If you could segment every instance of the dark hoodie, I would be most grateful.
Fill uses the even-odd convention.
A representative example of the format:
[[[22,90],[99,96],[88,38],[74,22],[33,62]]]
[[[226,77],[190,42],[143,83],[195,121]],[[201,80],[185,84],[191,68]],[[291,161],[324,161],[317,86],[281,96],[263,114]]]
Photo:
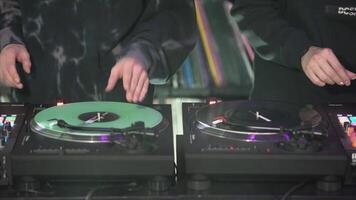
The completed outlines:
[[[125,101],[125,96],[121,80],[113,92],[105,93],[104,89],[107,83],[111,68],[117,60],[126,55],[137,57],[146,65],[149,75],[151,84],[164,84],[180,65],[195,43],[195,25],[194,6],[192,0],[81,0],[1,0],[0,5],[1,20],[0,25],[0,42],[1,48],[10,43],[24,43],[30,53],[32,64],[31,75],[26,75],[20,72],[25,88],[21,90],[15,90],[12,97],[14,101],[22,101],[35,103],[54,102],[58,99],[69,101],[104,100]],[[145,102],[152,101],[152,88],[151,86]]]
[[[319,87],[311,83],[302,70],[301,65],[301,58],[306,52],[310,46],[315,46],[325,48],[331,48],[343,65],[351,71],[356,73],[356,0],[236,0],[232,13],[238,23],[239,27],[249,39],[257,54],[255,62],[255,77],[256,79],[254,91],[251,98],[256,99],[283,100],[298,103],[303,103],[348,102],[356,102],[356,81],[352,81],[351,87],[331,86]]]

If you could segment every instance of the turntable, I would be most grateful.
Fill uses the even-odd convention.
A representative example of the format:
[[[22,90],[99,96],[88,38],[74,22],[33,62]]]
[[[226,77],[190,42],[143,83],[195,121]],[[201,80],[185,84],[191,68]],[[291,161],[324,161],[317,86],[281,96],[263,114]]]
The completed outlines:
[[[203,175],[212,178],[224,178],[240,180],[246,179],[251,180],[259,179],[264,180],[271,178],[275,180],[282,179],[304,179],[308,177],[318,177],[330,175],[344,176],[347,163],[344,150],[335,133],[328,123],[327,117],[320,107],[291,105],[287,103],[267,101],[232,101],[213,104],[183,104],[183,118],[185,141],[184,152],[185,170],[188,175]]]
[[[29,112],[24,122],[24,127],[19,134],[12,155],[12,172],[14,177],[24,177],[28,176],[40,179],[53,177],[67,179],[85,178],[90,179],[102,178],[119,179],[144,179],[159,176],[169,177],[173,176],[174,170],[173,145],[170,105],[156,105],[152,107],[148,107],[134,104],[114,102],[82,102],[66,104],[59,106],[46,106],[42,105],[30,106]]]

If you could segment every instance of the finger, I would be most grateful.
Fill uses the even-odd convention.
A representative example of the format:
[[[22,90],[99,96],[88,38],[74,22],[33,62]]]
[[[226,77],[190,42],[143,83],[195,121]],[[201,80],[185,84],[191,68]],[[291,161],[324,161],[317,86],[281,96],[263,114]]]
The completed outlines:
[[[4,77],[5,81],[4,79],[5,85],[6,85],[10,87],[14,87],[20,89],[24,88],[23,87],[22,83],[18,82],[15,82],[14,80],[9,73],[9,71],[5,70],[4,71]]]
[[[4,71],[6,71],[6,76],[5,78],[9,81],[7,82],[11,83],[11,87],[23,88],[22,87],[22,85],[20,81],[20,78],[16,69],[16,65],[15,64],[16,60],[15,54],[9,53],[10,54],[6,54],[4,63],[4,67],[5,67]]]
[[[28,61],[23,62],[23,65],[22,63],[24,71],[28,74],[32,73],[31,72],[31,67],[32,65],[30,61],[27,62]]]
[[[128,102],[132,102],[132,93],[130,91],[126,91],[126,98]]]
[[[313,70],[316,70],[313,72],[315,72],[314,74],[323,82],[330,85],[334,85],[335,83],[334,81],[329,78],[327,74],[323,71],[321,67],[317,67]]]
[[[9,78],[10,78],[14,81],[12,82],[19,83],[20,83],[20,78],[18,74],[15,66],[13,65],[8,66],[5,70],[8,72]]]
[[[130,90],[130,86],[132,75],[132,64],[133,64],[132,62],[124,61],[122,66],[123,68],[123,85],[126,92],[128,92]]]
[[[3,70],[2,77],[3,75],[2,79],[5,86],[12,87],[16,87],[16,83],[14,82],[10,76],[8,71],[7,70]]]
[[[310,74],[314,75],[313,74],[317,77],[318,77],[318,81],[319,80],[325,84],[326,83],[331,85],[336,83],[329,79],[329,78],[321,68],[318,63],[314,62],[312,65]]]
[[[133,94],[133,102],[137,103],[135,102],[139,101],[141,92],[144,84],[146,82],[147,78],[147,74],[144,72],[142,72],[139,78],[139,80],[137,84],[136,88]]]
[[[17,59],[22,65],[23,68],[25,72],[29,74],[31,70],[31,64],[30,57],[27,51],[25,50],[23,50],[18,54]]]
[[[106,87],[105,91],[108,92],[113,90],[117,82],[121,77],[122,79],[122,67],[118,64],[114,66],[111,70],[110,76]]]
[[[345,70],[347,75],[350,79],[355,80],[356,78],[356,73],[354,73],[348,70]]]
[[[325,83],[318,78],[312,70],[306,70],[305,73],[306,75],[312,83],[316,85],[321,87],[325,86]]]
[[[148,90],[149,84],[149,79],[146,79],[146,80],[141,91],[140,98],[139,96],[139,100],[141,103],[144,99]]]
[[[339,85],[344,85],[343,79],[341,77],[327,61],[324,57],[320,56],[319,56],[315,59],[321,69],[326,75],[328,80],[331,80],[329,81],[325,81],[329,84],[333,84],[337,83]]]
[[[335,55],[330,49],[323,50],[327,53],[323,53],[326,55],[324,55],[327,60],[327,62],[331,65],[338,75],[342,80],[343,83],[345,83],[345,85],[350,85],[350,79],[347,75],[343,66],[339,61]]]
[[[310,80],[316,85],[322,87],[326,85],[323,81],[319,79],[319,77],[312,73],[311,75],[310,73]]]
[[[129,89],[132,94],[134,93],[138,83],[140,77],[143,71],[141,66],[137,65],[134,65],[133,67],[131,80],[130,87]]]

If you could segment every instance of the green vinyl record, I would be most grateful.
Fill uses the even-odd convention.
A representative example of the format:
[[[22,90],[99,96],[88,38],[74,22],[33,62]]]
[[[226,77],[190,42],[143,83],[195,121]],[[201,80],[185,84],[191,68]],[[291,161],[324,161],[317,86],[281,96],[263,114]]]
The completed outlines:
[[[31,122],[31,129],[35,132],[44,136],[56,139],[68,141],[85,142],[95,143],[96,142],[108,142],[107,137],[113,133],[98,131],[91,131],[73,130],[63,127],[57,125],[58,120],[63,120],[67,123],[73,126],[82,127],[117,129],[124,129],[128,128],[137,122],[143,122],[146,129],[152,129],[159,125],[163,119],[162,114],[158,111],[152,108],[136,104],[116,102],[94,102],[83,102],[66,104],[59,106],[51,107],[37,113]]]

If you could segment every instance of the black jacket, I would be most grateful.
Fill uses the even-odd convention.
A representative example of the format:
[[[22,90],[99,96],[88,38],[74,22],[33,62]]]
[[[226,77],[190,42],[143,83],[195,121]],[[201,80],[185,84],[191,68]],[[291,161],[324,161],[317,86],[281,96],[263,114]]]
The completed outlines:
[[[25,84],[25,88],[14,92],[12,97],[14,101],[22,101],[35,103],[48,102],[53,102],[58,99],[63,99],[67,101],[105,100],[124,101],[124,90],[120,81],[114,91],[109,93],[104,92],[111,68],[117,60],[128,54],[139,58],[146,64],[151,84],[163,84],[176,70],[194,45],[195,39],[195,25],[194,6],[192,0],[89,0],[0,0],[0,7],[1,20],[0,25],[0,42],[1,48],[10,43],[24,43],[30,53],[32,64],[32,72],[29,76],[21,72],[21,76]],[[153,90],[151,86],[145,102],[151,102]]]
[[[312,46],[331,48],[343,65],[351,71],[356,72],[356,1],[352,0],[236,0],[232,13],[238,23],[240,28],[249,39],[257,54],[255,62],[255,87],[251,98],[255,99],[284,100],[297,103],[346,102],[356,102],[356,81],[352,81],[352,86],[348,87],[333,86],[319,87],[312,84],[301,69],[301,56]]]

